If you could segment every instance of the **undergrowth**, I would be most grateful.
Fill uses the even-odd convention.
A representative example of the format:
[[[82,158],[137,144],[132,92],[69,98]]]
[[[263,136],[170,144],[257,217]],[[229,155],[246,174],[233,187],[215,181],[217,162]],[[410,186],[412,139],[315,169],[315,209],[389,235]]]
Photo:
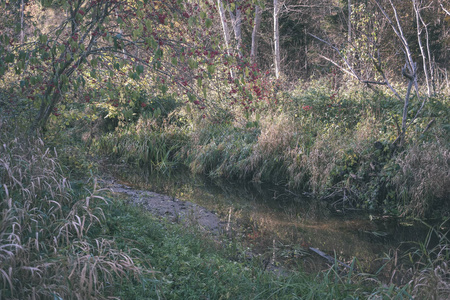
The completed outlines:
[[[12,138],[4,133],[7,125],[3,122],[0,135],[0,210],[1,214],[0,225],[0,299],[102,299],[115,294],[118,278],[139,277],[142,273],[142,269],[136,265],[128,253],[117,249],[113,240],[104,237],[97,230],[105,218],[103,208],[106,204],[106,199],[101,196],[101,192],[95,183],[89,190],[75,189],[71,186],[69,179],[64,176],[55,150],[47,149],[41,139],[23,138]]]
[[[188,166],[193,173],[200,173],[215,177],[252,181],[261,183],[268,182],[286,185],[290,188],[310,193],[317,199],[326,200],[335,210],[361,209],[396,215],[419,217],[431,216],[438,206],[449,200],[448,192],[450,136],[448,120],[450,111],[448,99],[439,95],[429,99],[427,107],[408,129],[405,143],[401,145],[395,142],[400,132],[402,105],[395,99],[380,91],[376,92],[363,90],[334,90],[312,84],[306,90],[299,89],[281,96],[277,107],[267,107],[245,119],[229,109],[226,120],[220,121],[213,115],[202,118],[180,106],[172,114],[183,116],[185,122],[158,125],[154,119],[142,117],[135,123],[102,136],[97,143],[97,148],[100,153],[114,158],[117,162],[134,163],[141,166],[149,166],[153,169],[166,170],[181,164]],[[413,98],[409,117],[413,117],[419,107]]]

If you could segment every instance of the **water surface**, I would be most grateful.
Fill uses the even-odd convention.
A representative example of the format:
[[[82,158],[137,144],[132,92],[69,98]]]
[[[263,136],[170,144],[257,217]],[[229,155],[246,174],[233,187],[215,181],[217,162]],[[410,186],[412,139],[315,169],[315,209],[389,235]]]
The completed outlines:
[[[196,203],[216,213],[222,221],[224,235],[242,241],[252,252],[271,264],[281,264],[315,271],[327,267],[328,261],[309,250],[311,246],[349,265],[356,256],[360,271],[369,272],[376,272],[388,256],[392,256],[411,246],[413,242],[424,242],[429,229],[419,224],[407,223],[381,216],[374,216],[358,211],[334,212],[327,208],[327,204],[312,200],[303,195],[294,193],[280,186],[222,181],[213,181],[203,176],[195,176],[182,169],[169,175],[135,170],[131,172],[117,169],[115,175],[125,182],[138,188],[153,191]]]

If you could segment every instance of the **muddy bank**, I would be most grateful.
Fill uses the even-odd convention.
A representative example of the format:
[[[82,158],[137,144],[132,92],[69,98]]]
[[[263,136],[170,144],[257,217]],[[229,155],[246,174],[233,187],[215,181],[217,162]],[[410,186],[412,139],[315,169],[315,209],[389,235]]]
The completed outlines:
[[[213,212],[209,211],[203,207],[191,202],[178,199],[177,198],[149,191],[136,189],[120,182],[115,179],[102,180],[103,185],[114,193],[119,193],[127,196],[128,203],[145,209],[157,217],[166,219],[175,223],[180,223],[189,226],[196,226],[202,230],[210,233],[214,235],[219,235],[222,231],[222,223],[217,215]]]

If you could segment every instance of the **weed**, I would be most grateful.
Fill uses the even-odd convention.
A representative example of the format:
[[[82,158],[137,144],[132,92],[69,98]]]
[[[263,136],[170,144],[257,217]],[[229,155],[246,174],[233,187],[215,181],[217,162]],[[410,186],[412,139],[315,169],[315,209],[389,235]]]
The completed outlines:
[[[398,192],[399,197],[402,201],[399,204],[404,215],[411,215],[421,217],[430,214],[437,204],[447,203],[450,199],[450,151],[448,145],[444,140],[438,143],[434,142],[427,142],[420,144],[416,144],[407,149],[396,158],[396,162],[399,167],[398,173],[391,178]]]
[[[50,298],[61,299],[97,299],[113,293],[114,283],[118,278],[124,278],[130,275],[138,276],[142,273],[127,253],[115,250],[114,242],[91,234],[104,220],[103,206],[106,200],[99,195],[100,191],[95,184],[91,193],[78,193],[71,188],[68,179],[64,177],[55,152],[45,148],[42,140],[23,140],[19,138],[9,139],[2,134],[0,154],[0,178],[1,182],[0,195],[0,210],[2,216],[0,222],[0,295],[2,299]]]

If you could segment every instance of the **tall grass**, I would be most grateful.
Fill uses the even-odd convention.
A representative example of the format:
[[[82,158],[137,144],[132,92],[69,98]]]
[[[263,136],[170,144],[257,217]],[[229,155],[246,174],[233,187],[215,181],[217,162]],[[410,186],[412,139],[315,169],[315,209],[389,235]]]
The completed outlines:
[[[341,209],[365,209],[381,211],[397,215],[422,216],[431,214],[435,205],[445,203],[448,198],[448,148],[448,100],[441,96],[431,98],[425,111],[408,129],[407,142],[400,147],[394,143],[398,135],[402,109],[401,104],[381,91],[335,90],[312,84],[305,89],[299,88],[284,95],[278,103],[278,107],[264,108],[246,119],[228,108],[225,120],[219,121],[213,113],[205,118],[180,106],[175,113],[184,116],[184,124],[158,125],[153,121],[142,117],[137,124],[104,136],[98,144],[101,152],[120,161],[163,170],[175,164],[185,164],[195,173],[202,173],[214,177],[219,177],[285,184],[294,189],[300,189],[330,203],[333,207]],[[410,112],[411,118],[418,108],[415,100]]]
[[[12,139],[4,134],[5,126],[0,137],[0,212],[0,299],[101,299],[114,294],[114,282],[129,275],[138,276],[141,272],[127,253],[117,250],[112,241],[93,234],[104,220],[103,206],[106,200],[99,195],[100,190],[94,185],[92,191],[79,193],[71,188],[69,181],[63,174],[57,158],[57,152],[46,149],[41,139]]]
[[[398,193],[399,197],[402,201],[401,205],[402,213],[406,215],[421,216],[431,212],[436,209],[435,204],[447,204],[447,210],[450,199],[450,145],[447,141],[437,138],[437,142],[425,142],[420,144],[416,144],[406,150],[397,157],[395,161],[399,168],[397,173],[392,179]]]
[[[412,276],[410,283],[412,287],[412,293],[415,299],[430,299],[434,300],[450,298],[450,231],[449,227],[450,223],[450,219],[448,218],[438,226],[430,227],[429,233],[424,243],[418,243],[416,247],[410,250],[409,258],[414,264],[411,270]]]
[[[169,170],[177,164],[176,152],[186,143],[187,138],[183,131],[172,126],[159,127],[154,120],[141,118],[134,126],[118,129],[114,132],[106,134],[100,137],[96,144],[99,153],[113,158],[117,161],[158,170],[163,171]]]

